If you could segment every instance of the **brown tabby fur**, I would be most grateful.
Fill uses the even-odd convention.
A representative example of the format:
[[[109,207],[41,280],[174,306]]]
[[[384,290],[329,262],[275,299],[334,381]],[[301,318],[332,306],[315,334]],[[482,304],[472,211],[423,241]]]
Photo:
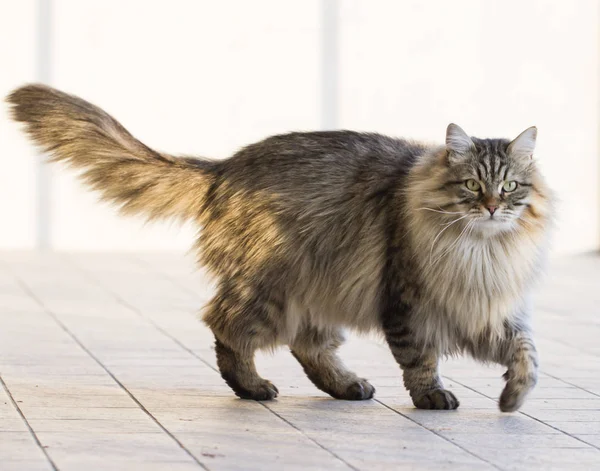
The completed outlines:
[[[226,161],[175,157],[154,151],[134,138],[108,114],[83,100],[42,85],[28,85],[10,94],[14,120],[25,123],[26,132],[52,158],[81,170],[81,178],[108,201],[115,203],[127,214],[140,214],[151,219],[176,218],[195,221],[201,230],[195,247],[200,261],[218,280],[218,289],[203,318],[215,335],[218,364],[223,377],[239,397],[263,400],[277,396],[277,387],[257,374],[253,359],[255,350],[287,344],[315,385],[336,399],[369,399],[375,388],[345,368],[335,351],[343,341],[343,329],[383,332],[404,374],[404,382],[417,408],[454,409],[460,403],[443,385],[437,368],[440,356],[465,352],[480,360],[497,362],[509,368],[499,406],[504,412],[518,409],[537,379],[537,357],[529,327],[528,295],[543,258],[552,208],[550,195],[532,157],[536,135],[535,127],[527,130],[514,140],[469,138],[456,124],[448,127],[445,146],[431,146],[383,136],[345,131],[295,133],[271,137],[245,148]]]

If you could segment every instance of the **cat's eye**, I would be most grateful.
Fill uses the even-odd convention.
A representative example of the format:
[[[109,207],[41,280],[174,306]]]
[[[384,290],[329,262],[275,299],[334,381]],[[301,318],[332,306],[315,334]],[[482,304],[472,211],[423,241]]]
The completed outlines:
[[[517,182],[515,181],[508,181],[503,183],[502,190],[505,192],[510,192],[514,191],[517,187]]]
[[[467,188],[471,191],[475,192],[480,190],[481,186],[477,181],[473,179],[470,179],[465,182]]]

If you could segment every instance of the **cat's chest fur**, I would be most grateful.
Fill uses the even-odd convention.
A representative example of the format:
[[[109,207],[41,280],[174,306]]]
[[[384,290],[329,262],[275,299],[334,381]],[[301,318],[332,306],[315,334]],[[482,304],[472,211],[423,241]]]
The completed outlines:
[[[491,340],[503,336],[505,323],[515,318],[523,308],[534,273],[539,251],[535,242],[527,234],[519,237],[485,239],[469,237],[452,246],[455,240],[452,236],[436,241],[438,245],[433,253],[421,252],[420,261],[421,298],[413,318],[413,326],[424,339],[451,351],[455,344],[464,341],[475,341],[483,336]]]

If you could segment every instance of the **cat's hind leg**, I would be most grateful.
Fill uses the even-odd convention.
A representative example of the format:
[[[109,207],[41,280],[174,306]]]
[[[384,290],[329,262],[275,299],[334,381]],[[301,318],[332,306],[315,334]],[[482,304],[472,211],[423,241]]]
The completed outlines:
[[[274,347],[278,342],[279,334],[283,320],[283,303],[273,297],[242,283],[230,283],[221,286],[217,294],[209,304],[203,319],[213,332],[216,338],[215,347],[218,365],[221,375],[237,396],[243,399],[269,400],[278,396],[278,390],[271,382],[261,377],[256,370],[254,356],[256,350]]]
[[[301,365],[308,377],[318,388],[337,399],[352,400],[359,400],[372,399],[376,389],[365,379],[360,378],[355,374],[347,369],[336,352],[338,348],[344,341],[343,333],[338,329],[334,328],[318,329],[314,327],[305,327],[300,330],[291,344],[291,352]]]
[[[237,351],[227,346],[217,339],[215,346],[217,358],[217,362],[221,375],[237,396],[243,399],[250,399],[260,401],[273,399],[278,396],[278,390],[276,386],[268,380],[264,379],[257,373],[254,362],[254,353],[242,352]]]

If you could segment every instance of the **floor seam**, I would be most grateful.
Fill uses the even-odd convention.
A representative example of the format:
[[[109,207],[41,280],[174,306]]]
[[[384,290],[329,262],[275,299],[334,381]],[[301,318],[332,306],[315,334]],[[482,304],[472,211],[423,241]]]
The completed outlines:
[[[152,326],[162,334],[171,340],[181,348],[191,354],[212,370],[218,372],[211,364],[199,356],[191,349],[156,323],[154,320],[145,315],[142,311],[125,300],[114,291],[87,271],[74,262],[69,260],[72,265],[89,279],[99,286],[106,292],[112,296],[117,303],[126,308]]]
[[[550,428],[570,437],[595,449],[600,451],[600,447],[585,441],[574,435],[549,424],[531,415],[519,410],[518,413],[525,416],[530,418]],[[459,381],[450,377],[443,375],[448,379],[474,392],[495,402],[497,402],[497,400]]]
[[[502,471],[503,468],[491,462],[480,456],[468,449],[454,442],[443,435],[427,427],[415,420],[409,416],[401,412],[386,404],[379,399],[374,398],[374,401],[378,403],[384,407],[401,416],[412,422],[456,447],[462,450],[470,455],[491,466],[497,469]]]
[[[43,310],[46,314],[50,316],[69,337],[92,359],[108,374],[111,378],[138,406],[161,430],[165,433],[197,464],[206,471],[210,471],[210,469],[185,447],[180,440],[176,437],[154,417],[138,399],[127,388],[78,338],[58,317],[55,313],[48,309],[38,296],[33,292],[25,282],[15,275],[18,283],[21,287]]]
[[[94,281],[106,291],[112,295],[116,301],[125,307],[131,310],[141,318],[145,320],[155,327],[160,332],[164,335],[169,338],[184,350],[207,366],[216,373],[220,375],[219,370],[213,366],[191,349],[184,344],[178,339],[170,334],[146,316],[138,309],[124,300],[116,293],[79,266],[74,262],[71,263],[82,272],[90,279]],[[338,460],[342,462],[352,470],[359,471],[359,469],[350,464],[334,452],[318,442],[308,435],[302,430],[260,401],[257,401],[261,406],[298,432],[303,436]],[[174,280],[170,280],[176,286],[180,287]]]
[[[334,452],[311,437],[305,432],[290,421],[275,411],[271,409],[268,405],[260,401],[257,401],[259,405],[260,405],[284,422],[297,431],[306,438],[310,441],[315,444],[320,448],[327,452],[350,468],[356,471],[359,471],[359,469],[351,464]]]
[[[584,387],[582,387],[558,377],[555,376],[546,372],[542,372],[546,375],[554,379],[562,382],[578,389],[586,392],[600,398],[600,394],[591,391]]]
[[[59,471],[59,469],[54,462],[45,448],[40,441],[35,432],[16,401],[3,378],[0,375],[0,383],[6,392],[12,404],[23,421],[36,444],[45,456],[54,471]]]

